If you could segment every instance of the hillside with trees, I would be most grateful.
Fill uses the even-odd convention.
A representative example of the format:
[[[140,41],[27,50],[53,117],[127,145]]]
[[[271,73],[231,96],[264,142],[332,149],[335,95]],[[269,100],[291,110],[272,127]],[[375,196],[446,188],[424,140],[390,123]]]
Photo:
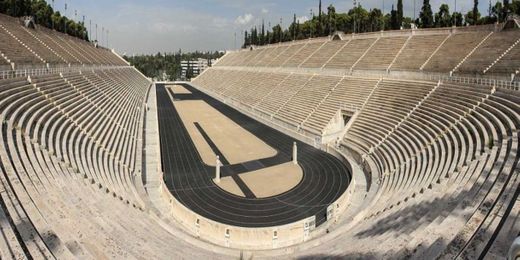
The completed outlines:
[[[52,7],[44,0],[0,0],[0,13],[16,17],[30,16],[34,17],[35,23],[37,24],[81,39],[88,40],[89,38],[88,32],[85,27],[84,22],[77,22],[62,15],[58,12],[55,12]]]
[[[332,3],[324,11],[320,0],[317,14],[313,13],[308,21],[300,22],[295,14],[292,22],[287,29],[282,29],[280,23],[270,28],[263,23],[259,26],[255,26],[244,32],[244,41],[243,48],[252,45],[263,45],[310,38],[328,36],[337,31],[348,33],[357,33],[374,32],[384,30],[410,29],[413,23],[417,28],[436,28],[458,26],[489,24],[506,21],[508,13],[520,15],[520,1],[509,2],[509,0],[497,1],[494,6],[490,4],[487,17],[478,12],[478,0],[474,0],[472,10],[465,14],[458,12],[451,12],[449,4],[442,4],[437,12],[433,11],[429,0],[424,0],[420,8],[418,17],[414,20],[413,18],[404,16],[403,5],[403,0],[399,0],[391,6],[391,11],[385,14],[378,8],[368,10],[363,7],[360,2],[346,13],[338,13]]]
[[[183,53],[180,49],[178,52],[172,53],[158,53],[154,55],[147,55],[125,56],[124,57],[130,64],[134,66],[145,75],[148,77],[156,79],[173,81],[180,78],[181,70],[181,61],[186,60],[195,60],[200,58],[209,60],[221,58],[225,54],[223,53],[215,51],[216,52],[189,52]]]

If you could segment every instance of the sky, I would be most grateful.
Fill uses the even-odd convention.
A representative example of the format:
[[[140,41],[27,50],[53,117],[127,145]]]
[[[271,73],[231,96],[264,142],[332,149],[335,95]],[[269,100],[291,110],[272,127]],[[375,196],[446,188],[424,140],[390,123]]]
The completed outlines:
[[[104,45],[114,49],[121,54],[133,55],[140,54],[151,54],[159,52],[173,52],[180,49],[184,51],[209,51],[234,49],[243,43],[243,31],[255,25],[261,25],[262,21],[273,26],[282,20],[283,28],[287,27],[292,20],[295,13],[300,21],[310,18],[311,8],[315,14],[318,8],[318,0],[159,0],[54,0],[54,8],[69,17],[81,21],[84,15],[87,29],[91,32],[91,39],[96,39],[96,24],[98,25],[97,34],[98,41]],[[365,9],[377,8],[384,9],[385,13],[390,11],[392,4],[396,4],[397,0],[358,0]],[[344,12],[353,7],[353,0],[322,0],[323,11],[328,5],[333,4],[338,12]],[[457,11],[465,13],[472,9],[473,0],[457,0]],[[430,0],[433,11],[437,12],[442,3],[450,4],[450,11],[454,10],[455,0]],[[414,17],[414,0],[404,0],[405,16]],[[490,0],[479,0],[479,6],[480,12],[487,15]],[[416,0],[416,15],[418,17],[423,0]],[[491,0],[493,4],[498,0]],[[64,10],[67,3],[67,11]],[[46,1],[52,4],[51,0]]]

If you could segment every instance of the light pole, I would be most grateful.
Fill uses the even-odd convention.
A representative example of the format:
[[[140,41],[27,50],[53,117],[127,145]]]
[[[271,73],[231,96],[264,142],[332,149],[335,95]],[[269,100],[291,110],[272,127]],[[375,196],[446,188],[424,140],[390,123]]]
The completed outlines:
[[[67,33],[67,22],[65,22],[64,25],[64,31],[66,35]],[[67,4],[65,0],[65,17],[67,14]]]
[[[457,0],[454,0],[454,14],[458,13],[457,12]],[[454,25],[457,26],[457,16],[455,15],[453,15],[454,21]]]
[[[54,1],[56,0],[52,0],[52,6],[53,12],[55,12],[55,8]],[[54,31],[55,28],[54,21],[55,20],[51,18],[52,24],[52,28]]]
[[[283,32],[283,19],[281,16],[280,21],[280,36],[279,40],[280,44],[282,42]]]
[[[310,38],[314,37],[313,36],[313,31],[312,22],[310,24],[311,25],[310,28]],[[313,22],[314,14],[313,16],[313,11],[314,10],[310,9],[310,16],[311,22],[312,20]]]
[[[83,35],[83,39],[86,40],[85,23],[85,15],[83,15],[82,19]]]
[[[357,17],[356,12],[356,7],[357,3],[356,0],[353,1],[354,9],[354,21],[353,26],[354,26],[353,31],[354,35],[356,32],[356,15]]]
[[[385,1],[383,0],[382,3],[383,4],[382,9],[382,13],[383,17],[382,22],[383,26],[382,24],[382,31],[386,30],[385,29]]]
[[[268,42],[268,44],[271,44],[271,41],[272,33],[269,33]],[[268,31],[271,29],[272,29],[271,24],[271,22],[269,22],[268,25],[269,28]]]
[[[414,22],[415,24],[416,16],[416,0],[414,0]]]

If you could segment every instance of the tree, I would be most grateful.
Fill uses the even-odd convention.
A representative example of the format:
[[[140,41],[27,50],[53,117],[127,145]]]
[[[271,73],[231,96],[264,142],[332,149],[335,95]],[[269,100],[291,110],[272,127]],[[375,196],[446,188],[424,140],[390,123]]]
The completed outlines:
[[[202,52],[198,51],[187,53],[183,53],[180,49],[178,52],[172,53],[158,53],[154,55],[141,55],[130,57],[126,56],[122,57],[148,77],[159,79],[159,78],[163,78],[171,80],[175,80],[180,79],[182,70],[181,61],[203,59],[210,61],[222,57],[223,53],[215,51],[213,52]],[[187,72],[188,76],[193,75],[193,70]]]
[[[295,40],[297,36],[297,23],[296,14],[294,14],[293,21],[290,28],[293,40]]]
[[[297,20],[296,29],[297,39],[300,40],[305,39],[306,37],[302,29],[303,26],[302,25],[300,22],[300,20]]]
[[[423,28],[429,28],[433,27],[434,23],[433,18],[433,14],[429,0],[424,0],[423,3],[423,5],[419,16],[420,22],[420,26]]]
[[[32,4],[31,2],[31,6],[32,14],[34,15],[36,23],[50,28],[52,25],[52,14],[54,13],[52,9],[45,1],[41,0],[33,0]]]
[[[37,24],[62,32],[68,33],[69,35],[84,39],[89,39],[83,22],[78,23],[63,16],[58,12],[55,12],[49,4],[44,0],[0,0],[0,12],[14,17],[27,16],[32,16]]]
[[[448,27],[452,26],[452,22],[453,22],[452,18],[450,14],[449,7],[447,4],[442,4],[439,9],[439,12],[435,14],[435,26],[438,27]]]
[[[403,18],[402,27],[405,29],[411,29],[412,27],[412,23],[414,23],[414,22],[411,17],[405,17]]]
[[[393,30],[398,30],[400,27],[398,19],[398,12],[394,9],[394,5],[392,5],[392,9],[390,15],[390,29]]]
[[[397,19],[399,26],[401,26],[403,22],[404,17],[403,2],[402,0],[398,0],[397,5]]]
[[[453,25],[458,26],[463,26],[463,17],[462,13],[458,12],[454,12],[452,15],[453,19]]]
[[[383,30],[384,28],[383,26],[384,22],[384,18],[382,13],[380,9],[375,8],[371,10],[369,14],[369,22],[370,28],[369,30],[370,32]]]
[[[419,17],[414,21],[409,17],[404,17],[403,11],[403,0],[397,0],[397,10],[394,5],[389,13],[384,14],[377,8],[367,11],[359,3],[345,13],[336,13],[336,9],[333,5],[329,5],[325,14],[321,9],[321,0],[318,15],[315,15],[311,9],[310,19],[302,23],[297,19],[297,14],[293,14],[293,18],[292,22],[288,28],[284,30],[278,25],[271,28],[270,22],[266,33],[263,20],[260,33],[256,27],[252,28],[245,36],[245,43],[252,44],[262,45],[307,38],[317,37],[329,35],[338,30],[347,33],[359,32],[360,33],[377,31],[382,30],[394,30],[402,28],[410,29],[412,22],[422,28],[461,26],[465,23],[474,24],[475,22],[473,11],[471,11],[465,15],[457,12],[450,14],[449,6],[446,4],[442,4],[437,13],[433,13],[431,7],[429,0],[423,0],[423,5]],[[490,14],[494,16],[501,17],[505,21],[502,2],[498,2],[491,10]],[[477,21],[484,24],[496,22],[496,18],[489,16],[480,18],[480,14],[477,13]],[[509,4],[511,12],[520,12],[520,1],[515,1]],[[474,0],[476,4],[479,0]]]
[[[518,15],[520,15],[520,1],[513,1],[509,6],[509,11]]]
[[[323,1],[319,0],[319,9],[318,20],[321,24],[322,12],[322,2]]]
[[[248,31],[246,29],[244,32],[244,43],[243,48],[245,48],[250,45],[250,40],[248,35]]]
[[[478,0],[474,0],[473,15],[473,24],[476,25],[477,25],[479,17],[478,4]]]
[[[315,37],[319,37],[324,36],[324,24],[323,19],[322,2],[323,1],[319,0],[318,15],[317,17],[313,16],[311,20],[312,23],[314,23],[313,27],[314,29]]]
[[[271,43],[276,43],[281,42],[282,38],[282,30],[280,25],[278,24],[272,28],[272,39]]]
[[[53,26],[52,29],[57,30],[59,30],[61,22],[61,15],[59,11],[57,12],[55,12],[51,17],[52,22]],[[61,28],[63,28],[62,26]]]
[[[257,28],[255,25],[255,27],[251,29],[251,44],[254,45],[258,45],[258,35]]]
[[[476,13],[475,14],[473,10],[471,11],[469,11],[465,16],[465,22],[468,24],[472,25],[476,25],[479,21],[480,17],[480,13],[478,12]]]
[[[348,12],[349,19],[352,32],[363,33],[361,32],[366,32],[369,30],[370,26],[369,19],[369,15],[368,11],[358,4],[357,6],[356,6]],[[347,32],[349,31],[348,29]]]
[[[259,41],[259,45],[265,45],[266,43],[266,41],[265,36],[266,38],[265,31],[265,27],[264,20],[262,20],[261,33],[260,31]]]
[[[506,20],[508,15],[510,11],[511,6],[510,5],[509,0],[503,0],[503,6],[502,13],[503,21],[505,21]],[[517,2],[519,1],[515,1],[513,2]]]
[[[491,16],[492,16],[499,22],[503,22],[505,19],[503,11],[503,6],[501,2],[499,1],[497,1],[495,5],[495,6],[492,7],[491,12]]]
[[[336,30],[336,12],[335,8],[331,3],[327,9],[327,14],[326,33],[329,35],[333,34]]]

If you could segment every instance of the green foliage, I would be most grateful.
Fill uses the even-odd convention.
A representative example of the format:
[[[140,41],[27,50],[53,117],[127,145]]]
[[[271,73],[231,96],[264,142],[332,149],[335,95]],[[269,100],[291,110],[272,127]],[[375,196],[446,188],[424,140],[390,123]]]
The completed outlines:
[[[62,32],[66,33],[72,36],[87,40],[88,40],[88,33],[83,23],[81,22],[76,22],[62,15],[58,12],[54,12],[51,6],[44,0],[0,0],[0,13],[6,14],[14,17],[29,16],[34,17],[36,24]]]
[[[512,13],[515,14],[520,15],[520,1],[513,1],[511,4],[508,0],[504,0],[503,3],[499,1],[496,2],[494,6],[491,7],[491,15],[490,15],[493,19],[493,21],[504,22],[507,18],[508,14]]]
[[[429,28],[433,27],[434,23],[433,14],[429,0],[424,0],[422,9],[421,10],[419,17],[420,21],[420,27],[425,28]]]
[[[404,13],[403,2],[402,0],[398,0],[397,5],[397,17],[399,25],[403,25],[402,24],[404,20]]]
[[[509,7],[511,12],[516,14],[519,15],[520,15],[520,1],[513,1],[511,5]]]
[[[390,15],[390,27],[392,30],[396,30],[400,29],[400,23],[398,17],[398,13],[395,9],[394,11],[394,7],[392,4],[392,9]]]
[[[495,20],[500,21],[504,21],[505,19],[504,13],[503,10],[504,9],[502,3],[499,1],[497,1],[495,5],[496,6],[492,6],[491,11],[491,15]]]
[[[508,13],[516,13],[520,15],[520,1],[514,1],[510,4],[508,0],[504,0],[504,5],[499,0],[491,9],[490,16],[481,17],[477,11],[476,20],[472,10],[464,15],[459,12],[450,13],[449,7],[446,3],[441,5],[438,12],[434,14],[429,0],[423,0],[423,5],[418,19],[414,21],[409,17],[404,17],[403,0],[397,0],[397,10],[392,4],[392,9],[390,13],[384,14],[381,10],[376,8],[368,10],[364,9],[361,5],[357,5],[349,10],[347,13],[337,13],[335,8],[332,4],[327,7],[326,13],[322,11],[321,5],[321,1],[319,1],[318,15],[313,14],[309,20],[304,22],[297,20],[295,13],[292,22],[287,29],[282,29],[281,25],[278,24],[265,30],[265,25],[262,21],[261,33],[259,34],[256,27],[252,27],[249,31],[244,31],[244,42],[243,49],[251,45],[263,45],[295,40],[318,37],[322,37],[330,35],[337,31],[348,33],[357,33],[372,32],[384,30],[397,30],[401,28],[407,29],[411,28],[411,24],[414,23],[419,27],[424,28],[462,26],[469,24],[487,24],[496,22],[497,18],[501,22],[505,21]],[[477,5],[478,0],[474,0]]]
[[[331,35],[337,30],[337,21],[336,23],[337,18],[336,11],[335,7],[331,4],[327,9],[326,24],[326,34]]]
[[[122,57],[134,66],[146,76],[151,78],[168,80],[172,81],[180,78],[181,70],[181,60],[194,60],[200,58],[210,60],[220,58],[224,54],[217,52],[199,52],[183,53],[180,49],[179,52],[163,54],[160,52],[154,55],[139,55],[130,57],[126,56]],[[188,69],[187,74],[193,74],[192,70]],[[162,77],[166,74],[166,78]]]
[[[478,21],[480,15],[478,9],[478,0],[474,0],[474,5],[472,15],[473,13],[473,20],[474,20],[473,24],[476,25]]]
[[[473,10],[466,14],[464,18],[466,23],[471,25],[475,25],[479,24],[480,17],[480,13],[478,11],[475,15],[473,11]]]
[[[463,17],[462,13],[458,12],[454,12],[452,15],[453,19],[453,24],[456,26],[463,26]]]
[[[449,6],[446,4],[442,4],[439,9],[439,12],[435,14],[435,27],[448,27],[452,26],[453,22],[453,20],[450,14],[449,10]]]

